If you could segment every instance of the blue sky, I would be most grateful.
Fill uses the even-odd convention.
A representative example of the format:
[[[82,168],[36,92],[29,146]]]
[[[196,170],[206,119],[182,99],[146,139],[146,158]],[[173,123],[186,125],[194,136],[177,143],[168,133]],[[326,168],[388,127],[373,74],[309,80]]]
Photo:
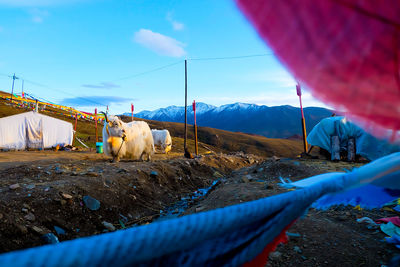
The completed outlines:
[[[119,114],[130,110],[130,103],[134,103],[136,112],[174,105],[182,106],[184,102],[184,59],[188,58],[188,102],[196,101],[216,105],[238,102],[261,104],[272,106],[288,104],[298,106],[298,100],[295,92],[294,81],[277,60],[236,7],[233,1],[225,0],[180,1],[176,0],[151,1],[139,0],[132,1],[90,0],[0,0],[0,91],[10,91],[12,80],[6,76],[15,73],[26,80],[24,84],[25,91],[48,100],[89,111],[96,107],[102,111],[108,103],[111,113]],[[253,55],[266,54],[265,56],[222,60],[189,60],[193,59]],[[322,106],[306,92],[303,101],[305,106]],[[22,83],[18,79],[14,87],[17,93],[21,92]],[[171,66],[147,73],[142,73],[167,65]]]

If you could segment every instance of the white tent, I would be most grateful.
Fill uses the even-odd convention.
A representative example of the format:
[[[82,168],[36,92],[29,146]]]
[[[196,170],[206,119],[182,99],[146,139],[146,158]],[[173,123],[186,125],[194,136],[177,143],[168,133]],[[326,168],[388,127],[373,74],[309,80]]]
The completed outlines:
[[[22,150],[28,148],[41,149],[54,147],[58,145],[71,145],[73,140],[73,128],[71,123],[38,113],[33,111],[2,118],[0,118],[0,149]]]

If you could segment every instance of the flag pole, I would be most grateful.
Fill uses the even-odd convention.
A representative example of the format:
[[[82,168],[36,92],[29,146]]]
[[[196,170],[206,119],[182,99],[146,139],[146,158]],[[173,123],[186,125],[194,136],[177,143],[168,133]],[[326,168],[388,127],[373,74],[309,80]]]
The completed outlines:
[[[132,102],[131,104],[131,112],[132,122],[134,120],[133,117],[134,110],[134,106]]]
[[[96,140],[96,144],[98,141],[98,132],[97,117],[97,108],[95,108],[95,128]]]
[[[196,114],[196,103],[194,99],[192,106],[193,106],[194,118],[194,130],[195,146],[195,154],[198,155],[198,146],[197,135],[197,131]]]
[[[301,113],[301,120],[302,128],[303,138],[304,152],[306,155],[308,150],[307,135],[305,121],[304,113],[303,109],[301,96],[302,96],[301,88],[299,82],[296,86],[297,95],[299,96],[300,105]]]

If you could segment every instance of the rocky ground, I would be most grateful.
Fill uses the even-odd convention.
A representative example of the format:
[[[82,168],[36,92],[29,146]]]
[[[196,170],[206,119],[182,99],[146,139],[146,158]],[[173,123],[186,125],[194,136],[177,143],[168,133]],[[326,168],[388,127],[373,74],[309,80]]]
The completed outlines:
[[[48,233],[62,241],[152,222],[160,219],[209,210],[273,195],[288,191],[276,185],[280,182],[279,177],[289,178],[293,181],[325,172],[348,170],[361,164],[335,163],[319,160],[285,159],[270,158],[266,159],[241,153],[229,154],[208,154],[192,160],[182,158],[181,154],[157,155],[153,162],[144,162],[122,161],[118,163],[110,163],[104,156],[89,152],[43,152],[5,152],[0,154],[0,252],[4,252],[42,245],[52,240],[42,238]],[[396,248],[382,241],[384,236],[378,229],[369,229],[364,225],[356,222],[357,218],[367,216],[373,219],[384,217],[395,216],[393,212],[381,210],[357,210],[351,207],[338,206],[326,211],[310,210],[307,215],[297,221],[289,231],[289,243],[278,247],[277,251],[270,255],[269,266],[378,266],[388,263],[391,257],[397,253]],[[198,188],[208,188],[208,191],[199,191]]]

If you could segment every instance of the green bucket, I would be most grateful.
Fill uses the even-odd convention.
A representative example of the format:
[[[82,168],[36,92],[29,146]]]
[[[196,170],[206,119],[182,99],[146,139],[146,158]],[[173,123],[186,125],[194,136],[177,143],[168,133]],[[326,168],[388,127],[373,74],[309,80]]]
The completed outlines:
[[[103,153],[103,143],[101,142],[96,142],[96,153]]]

